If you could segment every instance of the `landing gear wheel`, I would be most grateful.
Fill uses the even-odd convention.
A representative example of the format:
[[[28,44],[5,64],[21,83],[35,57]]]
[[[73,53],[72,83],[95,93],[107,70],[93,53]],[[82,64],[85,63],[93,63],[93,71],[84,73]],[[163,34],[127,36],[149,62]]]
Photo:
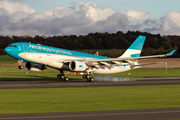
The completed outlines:
[[[83,75],[82,78],[84,79],[88,78],[86,79],[90,79],[90,75]]]
[[[23,69],[23,66],[21,65],[18,66],[19,69]]]
[[[85,79],[87,78],[87,75],[83,75],[82,78]]]
[[[94,78],[92,76],[91,78],[87,78],[87,82],[94,82]]]
[[[61,79],[61,75],[59,73],[57,76],[58,79]]]
[[[94,78],[92,76],[89,81],[92,82],[94,82]]]
[[[66,77],[65,76],[64,81],[68,81],[69,79],[70,78]]]
[[[64,75],[61,75],[61,79],[64,80],[65,79]]]
[[[66,77],[63,75],[58,74],[57,77],[57,78],[62,80],[63,81],[68,81],[69,79],[70,78]]]
[[[86,75],[86,78],[89,79],[90,79],[90,75]]]

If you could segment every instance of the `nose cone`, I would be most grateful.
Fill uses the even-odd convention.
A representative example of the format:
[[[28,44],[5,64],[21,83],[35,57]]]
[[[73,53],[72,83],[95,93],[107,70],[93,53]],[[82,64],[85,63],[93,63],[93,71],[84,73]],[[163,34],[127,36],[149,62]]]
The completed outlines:
[[[6,47],[4,50],[7,54],[11,56],[14,52],[13,48],[10,47]]]
[[[7,47],[3,50],[8,54],[9,54],[9,50],[10,51],[8,47]]]
[[[20,59],[19,56],[19,50],[15,47],[14,47],[9,46],[4,49],[4,51],[10,56],[16,59]]]

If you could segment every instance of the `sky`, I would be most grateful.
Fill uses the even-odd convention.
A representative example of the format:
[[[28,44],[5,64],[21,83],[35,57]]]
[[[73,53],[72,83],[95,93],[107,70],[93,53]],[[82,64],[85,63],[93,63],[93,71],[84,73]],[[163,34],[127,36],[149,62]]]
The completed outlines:
[[[139,30],[137,31],[149,32],[153,34],[170,35],[180,35],[180,0],[152,0],[148,1],[144,0],[87,0],[0,0],[0,35],[6,35],[10,36],[14,35],[21,36],[28,36],[43,35],[47,36],[68,35],[85,35],[89,33],[102,32],[116,33],[117,31],[121,31],[126,32],[129,30],[134,31]]]
[[[172,11],[180,11],[180,6],[179,8],[180,3],[180,0],[141,0],[90,0],[92,1],[86,0],[22,0],[21,3],[26,4],[31,7],[35,9],[37,11],[42,11],[48,9],[52,9],[56,6],[61,6],[65,8],[72,7],[77,5],[82,2],[95,2],[97,7],[106,8],[110,8],[115,11],[119,11],[134,10],[139,10],[143,12],[146,12],[150,13],[150,17],[153,18],[158,18],[162,17],[165,13]],[[43,6],[42,4],[43,2]]]

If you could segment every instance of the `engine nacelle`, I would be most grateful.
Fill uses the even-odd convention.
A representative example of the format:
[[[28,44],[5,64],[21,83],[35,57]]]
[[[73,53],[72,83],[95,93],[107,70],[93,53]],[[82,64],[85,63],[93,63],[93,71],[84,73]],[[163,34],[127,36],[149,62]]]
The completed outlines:
[[[84,62],[76,61],[72,61],[71,63],[70,61],[69,67],[71,71],[82,72],[84,72],[88,67]]]
[[[44,65],[43,65],[32,63],[27,62],[25,65],[25,66],[28,71],[39,72],[42,70],[46,69]]]

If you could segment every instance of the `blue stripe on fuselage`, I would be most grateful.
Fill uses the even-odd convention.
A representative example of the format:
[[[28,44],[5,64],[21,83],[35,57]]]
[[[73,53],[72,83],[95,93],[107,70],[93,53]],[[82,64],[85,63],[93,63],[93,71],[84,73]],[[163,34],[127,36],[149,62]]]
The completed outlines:
[[[18,43],[13,43],[10,45],[15,45],[18,47],[16,48],[9,47],[5,48],[8,49],[8,48],[12,50],[12,52],[8,53],[8,54],[17,59],[20,59],[25,61],[27,60],[25,60],[18,55],[18,54],[26,52],[33,53],[40,53],[55,54],[65,55],[77,57],[87,58],[102,59],[108,59],[108,57],[100,56],[95,55],[86,53],[79,52],[65,49],[53,47],[37,44],[22,42],[16,42]],[[28,48],[25,48],[26,47]]]

